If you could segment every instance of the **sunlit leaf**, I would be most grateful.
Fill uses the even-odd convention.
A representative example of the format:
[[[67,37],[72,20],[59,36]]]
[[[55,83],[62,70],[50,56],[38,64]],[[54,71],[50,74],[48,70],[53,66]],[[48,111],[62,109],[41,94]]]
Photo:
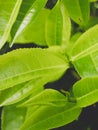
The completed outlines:
[[[59,0],[58,1],[54,7],[51,11],[46,21],[45,31],[46,33],[45,32],[46,37],[46,41],[49,46],[60,45],[65,45],[65,47],[70,37],[71,27],[70,19],[69,18],[65,7],[63,3]]]
[[[80,38],[76,41],[74,46],[73,47],[71,56],[71,60],[79,74],[81,75],[79,76],[85,77],[89,76],[96,75],[98,74],[98,61],[97,63],[98,59],[97,61],[98,57],[97,58],[98,54],[98,35],[97,37],[98,29],[98,25],[95,26],[91,28],[79,37]]]
[[[35,80],[33,80],[26,82],[23,83],[7,89],[2,91],[0,91],[0,106],[8,105],[16,103],[22,100],[31,94],[33,95],[31,96],[35,96],[39,91],[40,93],[42,89],[43,91],[43,86],[41,86],[47,82],[47,81],[42,79],[41,77],[39,80],[39,78]]]
[[[97,102],[98,100],[98,77],[88,77],[90,78],[85,78],[76,83],[73,87],[73,93],[76,99],[77,103],[78,106],[81,107],[85,107],[93,104]]]
[[[21,106],[28,106],[41,105],[41,106],[44,105],[56,106],[57,107],[65,106],[66,102],[67,102],[67,98],[62,94],[56,90],[51,89],[47,89],[43,91],[34,97],[35,96],[31,97],[30,98],[30,99],[23,103]]]
[[[37,16],[43,8],[45,5],[47,1],[48,0],[40,0],[42,1],[38,0],[23,0],[22,2],[18,16],[15,22],[11,31],[11,45],[12,45],[17,37],[17,36],[21,35],[20,34],[32,20],[32,23],[36,18]]]
[[[28,25],[24,31],[23,30],[21,34],[20,32],[20,34],[15,41],[15,43],[22,43],[20,44],[24,43],[22,44],[27,43],[32,43],[33,42],[39,45],[48,45],[46,44],[45,33],[45,23],[47,18],[50,11],[51,10],[45,9],[43,9],[40,13],[37,18]]]
[[[77,119],[81,111],[81,108],[78,108],[76,104],[72,103],[68,103],[63,107],[53,107],[49,106],[45,107],[41,107],[34,112],[24,123],[21,129],[19,130],[39,130],[37,129],[43,130],[50,129],[62,126],[63,125],[67,124]]]
[[[0,0],[0,49],[1,49],[7,40],[9,36],[12,26],[14,23],[16,19],[20,6],[22,2],[22,0],[12,0],[8,1],[10,0],[3,1],[5,0]]]
[[[66,58],[65,56],[60,54],[60,56],[57,55],[51,52],[50,52],[46,49],[34,48],[36,49],[21,49],[15,50],[4,55],[0,56],[0,90],[6,89],[15,85],[28,81],[32,79],[36,79],[42,77],[48,78],[49,76],[53,78],[53,80],[54,80],[60,77],[66,70],[69,66],[68,63],[65,58]]]

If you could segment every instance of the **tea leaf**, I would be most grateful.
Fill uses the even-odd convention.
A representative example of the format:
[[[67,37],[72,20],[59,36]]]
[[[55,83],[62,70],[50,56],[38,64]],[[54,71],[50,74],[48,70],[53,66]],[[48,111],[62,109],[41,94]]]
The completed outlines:
[[[69,66],[65,56],[61,55],[59,55],[59,56],[51,52],[50,53],[47,49],[43,49],[37,48],[39,49],[35,48],[37,49],[21,49],[15,50],[4,55],[0,56],[0,90],[6,89],[10,87],[12,87],[18,84],[28,81],[32,79],[36,79],[38,78],[45,77],[47,79],[49,76],[52,77],[53,80],[55,80],[61,76],[66,70]]]
[[[97,102],[98,100],[98,77],[97,76],[95,77],[91,77],[85,78],[77,82],[73,87],[73,93],[77,101],[77,105],[80,107],[85,107],[93,104]]]
[[[37,129],[43,130],[50,129],[62,126],[63,125],[67,124],[77,119],[81,111],[81,108],[79,108],[75,105],[77,104],[72,103],[68,103],[63,107],[53,107],[51,106],[41,107],[34,112],[24,123],[21,129],[19,130],[39,130]]]
[[[11,31],[11,45],[12,45],[17,37],[17,36],[21,35],[20,34],[26,27],[30,22],[35,20],[37,16],[45,5],[47,1],[48,0],[40,0],[42,1],[38,0],[30,0],[26,1],[28,0],[23,0],[23,2],[22,2],[18,16],[15,22]]]
[[[14,106],[6,106],[8,107],[4,107],[2,113],[2,130],[19,130],[19,129],[23,123],[25,119],[26,112],[26,108],[17,108]]]
[[[24,106],[29,107],[27,106],[41,105],[41,106],[44,105],[49,105],[53,106],[60,107],[65,105],[67,101],[67,98],[62,94],[56,90],[51,89],[47,89],[43,91],[34,97],[35,96],[31,97],[29,98],[31,99],[29,99],[23,103],[22,102],[21,106]]]
[[[88,22],[90,14],[90,7],[89,0],[73,0],[75,1],[71,0],[63,0],[64,3],[66,8],[68,11],[69,15],[72,19],[73,20],[77,23],[81,25],[84,25]]]
[[[14,23],[18,13],[20,6],[22,2],[22,0],[9,0],[11,1],[7,0],[6,1],[6,3],[4,0],[0,0],[0,50],[2,48],[5,43],[8,39],[12,26]]]
[[[23,83],[7,89],[3,91],[0,92],[0,106],[8,105],[16,103],[22,100],[31,94],[32,94],[33,97],[38,93],[42,91],[43,90],[43,86],[42,85],[46,83],[46,82],[45,78],[44,81],[41,77],[40,79],[33,80],[26,82]]]
[[[33,21],[28,25],[27,26],[25,30],[21,32],[19,36],[16,38],[15,43],[22,43],[20,44],[24,43],[22,44],[27,43],[32,43],[33,42],[37,44],[38,45],[48,45],[46,44],[45,33],[45,23],[49,13],[50,13],[50,10],[46,9],[43,9],[34,21]]]
[[[46,21],[46,27],[45,25],[46,29],[45,27],[46,37],[46,41],[49,46],[60,45],[65,45],[65,47],[70,37],[71,27],[70,19],[69,18],[67,12],[63,3],[59,0],[58,1],[54,7],[51,11]]]
[[[76,42],[72,50],[72,52],[71,56],[72,54],[71,58],[72,56],[71,60],[79,74],[81,75],[79,76],[85,77],[89,76],[96,75],[98,74],[98,68],[97,70],[98,66],[97,60],[98,50],[98,38],[97,34],[98,30],[98,25],[95,26],[91,28],[79,37],[79,38]]]

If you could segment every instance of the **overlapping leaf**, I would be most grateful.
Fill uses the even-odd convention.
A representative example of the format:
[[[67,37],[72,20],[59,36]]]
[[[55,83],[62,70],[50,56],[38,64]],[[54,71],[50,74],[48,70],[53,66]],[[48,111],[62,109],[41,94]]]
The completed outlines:
[[[34,96],[30,98],[30,99],[23,103],[22,104],[21,106],[25,106],[25,107],[37,105],[42,105],[40,106],[45,105],[55,106],[58,107],[65,106],[66,102],[67,102],[67,98],[62,94],[56,90],[51,89],[47,89],[43,91],[34,97]]]
[[[23,0],[22,2],[18,16],[15,22],[11,31],[11,45],[12,45],[17,37],[17,36],[21,35],[20,34],[32,20],[32,23],[45,5],[47,1],[48,0],[40,0],[42,1],[38,0]]]
[[[53,107],[51,106],[41,107],[35,111],[36,112],[32,114],[24,123],[21,129],[19,130],[40,130],[38,129],[43,130],[50,129],[62,126],[63,125],[67,124],[77,119],[81,111],[81,108],[78,108],[76,104],[72,103],[68,103],[63,107]]]
[[[77,103],[78,106],[81,107],[85,107],[93,104],[97,102],[98,100],[98,77],[88,77],[90,78],[85,78],[76,83],[73,87],[73,93],[76,99]]]
[[[22,0],[12,0],[8,1],[10,0],[3,1],[5,0],[0,0],[0,49],[1,49],[3,45],[4,45],[8,38],[11,30],[12,26],[14,23],[18,14],[19,9],[22,2]]]
[[[98,57],[97,58],[98,54],[98,34],[97,36],[98,30],[98,25],[96,25],[87,31],[82,35],[81,36],[76,42],[72,50],[72,52],[71,59],[76,69],[80,75],[80,76],[85,77],[89,76],[96,75],[98,74],[98,61],[97,63],[98,59],[97,61]]]
[[[3,130],[13,130],[11,129],[15,130],[19,130],[19,129],[23,123],[25,119],[26,112],[26,108],[17,108],[14,106],[6,106],[8,107],[4,107],[2,113],[2,127],[1,125],[2,129]]]
[[[0,92],[0,106],[8,105],[16,103],[22,100],[31,94],[33,95],[31,96],[35,96],[37,93],[42,91],[43,89],[42,84],[46,83],[46,80],[43,80],[41,77],[39,80],[39,78],[35,80],[33,80],[26,82],[23,83],[7,89]]]
[[[0,56],[0,90],[6,89],[15,85],[28,81],[32,79],[36,79],[42,77],[48,78],[49,76],[53,78],[53,80],[57,79],[58,78],[65,72],[68,67],[68,64],[64,56],[63,55],[59,56],[51,52],[47,51],[47,49],[43,49],[37,48],[39,49],[35,48],[37,49],[21,49],[15,50],[4,55]]]
[[[63,3],[59,0],[58,1],[57,3],[51,11],[46,21],[46,26],[45,31],[46,29],[45,33],[46,31],[45,35],[46,33],[46,41],[49,46],[60,45],[66,45],[69,39],[71,30],[71,25],[70,20],[66,11],[66,9]]]
[[[75,22],[81,25],[85,25],[88,21],[90,13],[90,9],[89,0],[73,0],[75,1],[71,0],[63,0],[64,3],[66,8],[67,8],[69,15]]]
[[[35,20],[30,23],[23,32],[19,35],[15,41],[15,43],[22,43],[20,44],[25,43],[32,43],[33,42],[39,45],[48,45],[46,44],[45,33],[45,23],[47,18],[50,11],[51,10],[45,9],[43,9]]]

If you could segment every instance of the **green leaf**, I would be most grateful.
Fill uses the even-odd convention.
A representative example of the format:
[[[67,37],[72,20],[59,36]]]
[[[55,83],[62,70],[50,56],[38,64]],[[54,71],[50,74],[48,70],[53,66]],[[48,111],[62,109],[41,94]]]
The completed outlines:
[[[39,79],[29,81],[15,86],[2,91],[0,91],[0,106],[8,105],[16,103],[22,100],[27,97],[28,97],[31,93],[33,97],[38,93],[42,91],[43,89],[43,84],[44,84],[48,81],[50,80],[45,81],[47,80],[40,78],[40,79],[38,78]]]
[[[0,90],[6,89],[14,86],[21,83],[28,81],[32,79],[35,79],[43,77],[48,78],[49,76],[52,77],[53,80],[55,80],[61,76],[66,70],[69,66],[65,56],[63,55],[61,55],[59,56],[53,53],[48,51],[48,49],[33,48],[31,49],[21,49],[15,50],[4,55],[0,56]]]
[[[88,22],[90,14],[90,7],[89,0],[63,0],[64,3],[66,8],[68,11],[69,15],[72,19],[73,20],[77,23],[81,25],[84,25]]]
[[[23,2],[22,2],[18,16],[15,22],[11,31],[11,45],[12,45],[17,37],[18,36],[19,36],[21,32],[25,29],[28,24],[36,19],[37,15],[38,15],[45,5],[47,1],[48,0],[40,0],[42,1],[38,0],[30,0],[26,1],[28,0],[23,0]]]
[[[34,98],[37,94],[42,93],[40,92],[44,90],[44,86],[43,88],[44,84],[45,84],[53,79],[52,77],[48,77],[47,79],[43,78],[38,78],[34,80],[31,80],[15,86],[2,91],[0,91],[0,106],[2,106],[14,104],[18,102],[31,95],[32,95],[32,98]]]
[[[41,106],[44,105],[49,105],[58,107],[65,106],[66,102],[67,102],[67,98],[62,94],[56,90],[51,89],[47,89],[43,91],[34,97],[35,96],[31,97],[30,96],[30,100],[29,98],[26,102],[22,103],[21,107],[22,106],[26,106],[29,107],[27,106],[41,105]]]
[[[74,45],[77,40],[82,34],[81,32],[78,32],[76,33],[71,37],[70,42],[66,49],[68,55],[70,55]]]
[[[71,25],[70,20],[67,13],[66,9],[63,3],[59,0],[58,1],[57,3],[51,11],[46,21],[45,31],[46,33],[45,32],[46,36],[46,41],[49,46],[60,45],[65,45],[66,47],[66,45],[69,40],[71,31]]]
[[[73,93],[75,97],[76,98],[77,104],[79,107],[86,107],[95,103],[98,101],[98,76],[94,77],[91,77],[85,78],[77,82],[76,83],[73,87]]]
[[[97,2],[97,0],[88,0],[91,2]]]
[[[2,130],[19,130],[19,129],[23,123],[25,119],[26,111],[26,109],[24,108],[17,108],[13,106],[8,106],[10,107],[4,107],[2,113]]]
[[[32,113],[32,116],[34,112],[35,114],[35,110],[36,112],[38,108],[39,110],[39,106],[34,106],[32,107],[33,106],[29,107],[28,106],[25,118],[25,122],[31,115]]]
[[[11,1],[7,0],[6,1],[6,3],[4,0],[0,0],[0,49],[1,49],[7,40],[9,36],[12,26],[14,23],[18,13],[20,6],[22,2],[22,0],[9,0]]]
[[[98,66],[97,60],[98,50],[98,35],[97,37],[98,29],[98,25],[95,26],[91,28],[79,37],[79,38],[76,42],[72,50],[71,59],[71,60],[79,74],[81,75],[79,76],[85,77],[89,76],[96,75],[98,74],[98,68],[97,70]]]
[[[77,119],[81,111],[81,108],[79,108],[75,105],[77,104],[70,103],[68,103],[63,107],[55,107],[49,106],[45,107],[41,107],[35,111],[36,112],[32,114],[24,123],[21,129],[20,130],[45,130],[54,128],[62,126],[71,122]]]
[[[27,43],[32,43],[33,42],[39,45],[48,45],[46,44],[45,33],[45,23],[47,18],[50,11],[51,10],[45,9],[43,9],[35,20],[28,25],[27,26],[25,30],[16,38],[15,43],[22,43],[20,44],[24,43],[22,44]]]

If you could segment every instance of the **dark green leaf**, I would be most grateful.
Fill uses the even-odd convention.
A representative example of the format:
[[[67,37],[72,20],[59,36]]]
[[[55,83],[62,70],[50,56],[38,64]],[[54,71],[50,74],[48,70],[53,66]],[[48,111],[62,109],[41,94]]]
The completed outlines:
[[[23,123],[25,119],[26,111],[26,109],[24,108],[17,108],[13,106],[8,106],[10,107],[4,107],[2,113],[2,130],[19,130],[19,129]]]
[[[84,25],[88,22],[90,14],[90,7],[89,0],[63,0],[64,3],[66,8],[67,8],[69,15],[75,22],[81,25]]]

